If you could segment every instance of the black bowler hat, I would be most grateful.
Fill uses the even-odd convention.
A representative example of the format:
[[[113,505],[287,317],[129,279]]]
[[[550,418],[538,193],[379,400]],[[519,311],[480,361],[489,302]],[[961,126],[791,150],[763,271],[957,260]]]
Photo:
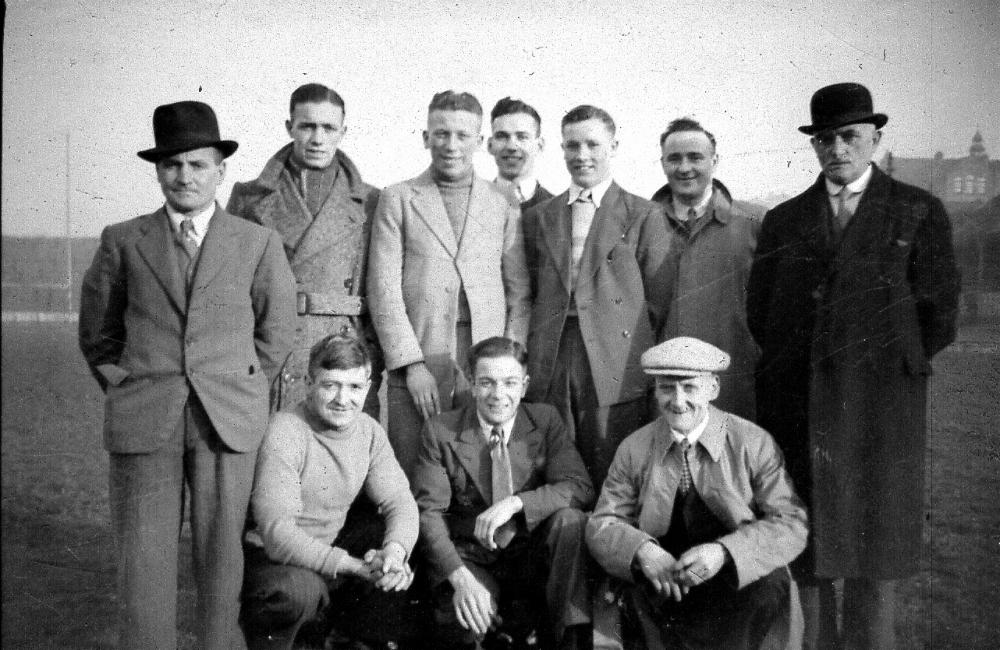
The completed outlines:
[[[176,103],[158,106],[153,113],[153,126],[155,147],[136,153],[140,158],[154,163],[168,156],[204,147],[215,147],[221,151],[224,158],[233,154],[239,146],[234,140],[221,140],[216,116],[212,108],[203,102],[193,101],[182,101]]]
[[[813,124],[799,127],[799,131],[808,135],[850,124],[863,123],[872,123],[877,128],[882,128],[889,120],[885,114],[873,112],[873,104],[871,94],[864,85],[849,82],[830,85],[820,89],[813,94],[810,104],[810,110]]]

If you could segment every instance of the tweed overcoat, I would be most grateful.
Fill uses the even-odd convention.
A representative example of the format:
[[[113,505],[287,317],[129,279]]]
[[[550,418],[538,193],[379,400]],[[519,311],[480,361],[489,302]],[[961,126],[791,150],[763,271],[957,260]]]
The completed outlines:
[[[948,217],[940,201],[923,190],[894,180],[876,167],[838,246],[832,243],[829,224],[832,214],[823,177],[804,193],[770,210],[765,217],[748,286],[748,324],[763,351],[757,381],[758,421],[782,445],[793,480],[810,507],[811,543],[798,568],[810,576],[895,579],[917,571],[923,518],[926,429],[926,390],[931,358],[954,339],[959,284]]]
[[[728,353],[732,360],[729,369],[720,375],[722,390],[714,404],[719,408],[753,421],[755,417],[754,373],[761,353],[746,324],[746,287],[764,211],[764,207],[741,201],[734,201],[725,186],[718,180],[713,180],[714,189],[706,212],[693,232],[673,214],[673,196],[669,185],[663,186],[651,199],[664,207],[668,226],[673,234],[675,246],[672,255],[677,265],[672,300],[665,325],[659,337],[660,341],[680,336],[691,336],[712,344]]]
[[[327,334],[341,334],[359,337],[366,341],[373,358],[373,373],[382,373],[377,338],[368,313],[366,301],[366,278],[371,222],[380,191],[362,180],[360,173],[347,155],[338,149],[333,164],[340,168],[330,195],[314,219],[286,166],[292,147],[288,144],[281,148],[268,162],[256,180],[234,184],[227,207],[227,212],[277,231],[280,236],[295,279],[300,297],[294,344],[296,351],[282,376],[280,402],[275,408],[296,403],[305,397],[306,388],[304,384],[309,348]]]
[[[661,207],[623,190],[612,182],[600,203],[583,251],[575,293],[577,313],[600,406],[605,407],[645,396],[649,383],[640,366],[640,355],[656,343],[655,336],[661,326],[671,297],[672,271],[668,262],[669,238]],[[570,285],[571,212],[566,191],[527,212],[524,222],[526,256],[531,273],[532,306],[531,329],[528,339],[530,383],[527,396],[531,401],[543,401],[548,393],[573,289]]]
[[[529,282],[524,257],[520,213],[491,182],[474,177],[466,220],[461,240],[456,237],[440,193],[428,169],[416,178],[390,186],[383,191],[377,207],[372,230],[368,276],[369,306],[388,370],[395,370],[422,360],[436,380],[443,397],[453,378],[460,289],[464,289],[470,306],[472,343],[494,336],[506,336],[524,342],[530,313]],[[390,383],[404,379],[390,374]]]
[[[175,244],[165,209],[105,228],[93,262],[83,278],[78,342],[92,372],[105,392],[104,440],[107,451],[126,455],[159,450],[173,435],[190,392],[195,392],[222,441],[235,452],[255,452],[267,428],[269,385],[291,348],[295,299],[294,282],[277,233],[230,215],[216,206],[203,242],[188,298],[180,269],[169,253]]]

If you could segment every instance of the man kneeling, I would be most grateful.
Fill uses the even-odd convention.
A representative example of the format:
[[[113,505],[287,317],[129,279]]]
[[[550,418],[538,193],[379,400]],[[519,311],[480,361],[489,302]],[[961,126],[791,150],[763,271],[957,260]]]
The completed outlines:
[[[354,339],[330,335],[312,347],[308,365],[308,396],[292,410],[274,413],[259,454],[251,503],[254,526],[245,537],[246,563],[241,621],[251,650],[258,648],[291,648],[299,627],[324,611],[331,600],[349,629],[359,629],[368,618],[371,637],[361,641],[388,642],[376,621],[398,621],[413,576],[407,561],[418,534],[418,513],[407,482],[380,424],[361,411],[371,384],[371,366],[365,346]],[[357,508],[347,513],[362,490],[382,515],[356,516]]]
[[[791,483],[773,438],[753,423],[710,406],[721,390],[717,374],[728,367],[730,355],[698,339],[679,336],[647,350],[640,359],[645,372],[655,376],[655,395],[661,416],[625,439],[618,449],[586,531],[590,553],[610,575],[627,582],[620,600],[633,634],[643,637],[647,648],[726,648],[797,647],[801,644],[801,617],[786,565],[803,551],[807,535],[806,512]]]
[[[436,647],[463,647],[481,641],[493,629],[492,639],[506,635],[514,647],[523,647],[534,628],[541,648],[589,646],[590,621],[583,533],[587,518],[580,509],[588,507],[595,496],[588,473],[556,410],[549,405],[520,403],[527,387],[526,352],[518,342],[495,336],[472,346],[468,360],[475,404],[434,417],[424,426],[413,485],[420,510],[420,536],[426,551],[435,598]]]

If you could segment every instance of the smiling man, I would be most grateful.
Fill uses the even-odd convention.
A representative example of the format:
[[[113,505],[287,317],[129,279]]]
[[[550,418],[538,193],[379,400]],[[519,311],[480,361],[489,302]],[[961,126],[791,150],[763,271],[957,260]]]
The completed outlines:
[[[540,648],[590,648],[590,605],[586,581],[586,557],[583,545],[584,509],[591,504],[594,492],[582,462],[557,412],[549,405],[520,403],[529,383],[524,346],[509,339],[494,336],[479,343],[468,354],[474,404],[430,419],[423,431],[414,487],[420,511],[421,538],[429,563],[436,604],[436,648],[465,647],[493,632],[510,636],[516,647],[523,647],[533,628],[538,634]]]
[[[617,151],[616,126],[609,113],[599,108],[583,104],[569,111],[562,119],[563,154],[572,182],[568,190],[526,212],[524,223],[526,255],[531,274],[533,304],[528,348],[533,380],[528,393],[529,400],[552,404],[560,411],[583,458],[595,486],[601,484],[616,447],[626,435],[648,421],[647,385],[638,364],[642,351],[652,346],[665,316],[672,283],[672,271],[667,262],[671,244],[660,206],[622,190],[612,179],[612,160]]]
[[[489,152],[494,156],[499,174],[495,182],[514,202],[520,205],[522,213],[529,208],[550,198],[554,195],[539,184],[534,174],[535,160],[544,147],[544,140],[541,136],[541,119],[536,109],[522,101],[506,97],[498,101],[491,112],[492,135],[487,144]]]
[[[410,476],[419,444],[419,433],[426,418],[459,405],[469,397],[469,383],[464,374],[466,352],[473,343],[501,334],[522,342],[527,334],[530,300],[519,210],[491,183],[476,176],[472,162],[482,143],[482,107],[472,94],[449,91],[436,94],[430,103],[423,142],[431,157],[430,167],[420,176],[386,188],[379,202],[372,231],[369,283],[372,315],[388,368],[388,434],[401,465]]]
[[[714,177],[718,162],[715,137],[694,119],[680,118],[671,122],[660,137],[662,167],[668,181],[651,199],[663,206],[668,225],[674,237],[677,268],[667,320],[659,338],[667,339],[682,335],[693,336],[730,352],[733,361],[723,377],[727,390],[716,402],[719,408],[753,420],[755,412],[754,376],[759,350],[746,325],[745,297],[746,287],[764,208],[749,203],[733,200],[727,188]]]
[[[105,394],[104,443],[109,453],[110,508],[118,552],[121,649],[176,649],[176,624],[178,540],[188,493],[197,597],[197,648],[228,650],[244,646],[237,621],[243,556],[240,547],[257,451],[266,427],[269,385],[291,348],[295,285],[276,233],[225,213],[215,202],[216,191],[225,174],[225,159],[237,149],[237,142],[221,139],[215,112],[203,102],[184,101],[157,107],[152,118],[156,146],[137,154],[154,165],[166,204],[157,211],[105,228],[92,264],[82,282],[78,344]]]
[[[807,533],[805,508],[796,495],[775,442],[762,428],[710,405],[720,394],[719,374],[729,366],[730,356],[712,345],[690,337],[676,337],[654,347],[642,354],[642,370],[655,377],[655,396],[661,417],[630,435],[618,449],[587,528],[587,542],[594,559],[612,576],[624,582],[623,601],[647,648],[719,648],[753,650],[760,648],[798,648],[801,641],[801,620],[787,565],[804,549]],[[622,640],[616,630],[599,628],[601,638]]]
[[[351,633],[364,642],[399,641],[397,624],[407,603],[402,593],[413,581],[408,559],[418,533],[418,513],[408,485],[380,425],[362,411],[368,391],[372,388],[370,363],[365,345],[352,337],[329,336],[314,344],[308,360],[307,395],[293,410],[274,413],[259,454],[251,503],[254,525],[245,538],[246,567],[241,620],[250,648],[291,648],[301,626],[329,608],[326,616],[337,623],[338,631]],[[377,515],[350,508],[362,491],[377,508]]]
[[[372,389],[368,393],[365,410],[374,419],[380,418],[379,390],[383,368],[382,357],[368,311],[365,286],[371,221],[380,192],[362,180],[359,170],[339,147],[347,131],[345,102],[337,92],[321,84],[311,83],[296,88],[289,101],[289,117],[284,126],[291,141],[273,155],[255,181],[234,184],[227,208],[228,212],[276,230],[282,237],[284,248],[297,282],[297,312],[295,349],[284,365],[272,406],[274,410],[297,404],[306,394],[307,361],[311,345],[330,333],[359,337],[367,343],[372,365]]]
[[[809,136],[822,171],[810,189],[766,213],[748,285],[748,324],[763,353],[757,380],[758,422],[772,432],[787,455],[789,470],[808,505],[813,524],[809,547],[796,566],[796,578],[802,580],[807,648],[840,647],[833,579],[844,578],[842,629],[844,645],[854,648],[894,649],[894,581],[914,574],[919,568],[924,501],[927,384],[931,359],[954,339],[959,285],[949,219],[940,201],[924,190],[893,180],[871,162],[889,117],[874,112],[871,93],[859,83],[840,83],[816,91],[809,105],[813,123],[798,129]]]

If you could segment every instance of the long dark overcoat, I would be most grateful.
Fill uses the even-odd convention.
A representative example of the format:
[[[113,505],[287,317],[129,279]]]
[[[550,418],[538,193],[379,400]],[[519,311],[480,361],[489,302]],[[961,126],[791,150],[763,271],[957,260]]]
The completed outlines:
[[[763,350],[757,381],[758,421],[782,445],[793,480],[810,507],[811,544],[797,568],[817,577],[899,578],[917,571],[923,516],[927,378],[931,371],[930,359],[954,339],[959,285],[949,221],[940,201],[921,189],[895,181],[877,168],[838,246],[830,234],[831,209],[822,175],[808,191],[772,209],[765,217],[748,285],[748,326]]]

